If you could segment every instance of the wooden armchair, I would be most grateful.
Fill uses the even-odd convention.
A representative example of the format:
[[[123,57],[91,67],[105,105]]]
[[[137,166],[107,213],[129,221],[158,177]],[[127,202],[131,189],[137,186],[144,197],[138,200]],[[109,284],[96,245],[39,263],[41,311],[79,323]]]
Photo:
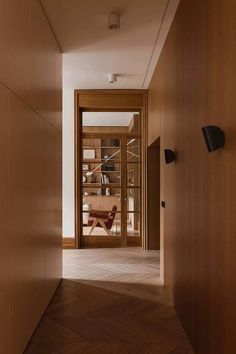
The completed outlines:
[[[91,226],[90,233],[89,231],[89,236],[90,236],[95,228],[96,227],[100,227],[104,229],[108,236],[110,236],[112,234],[110,230],[111,230],[115,216],[117,211],[117,207],[118,206],[114,205],[111,211],[106,211],[90,210],[88,224],[88,226]]]

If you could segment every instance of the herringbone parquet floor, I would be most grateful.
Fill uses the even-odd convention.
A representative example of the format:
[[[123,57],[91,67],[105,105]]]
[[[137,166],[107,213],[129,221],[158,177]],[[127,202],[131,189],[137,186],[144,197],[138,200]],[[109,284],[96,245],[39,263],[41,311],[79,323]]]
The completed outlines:
[[[68,354],[92,353],[101,354],[143,354],[148,353],[171,354],[189,354],[193,352],[175,312],[168,302],[164,291],[159,282],[159,253],[155,251],[146,252],[136,248],[119,249],[69,250],[64,251],[64,278],[28,347],[24,353],[29,354],[55,354],[59,353]]]

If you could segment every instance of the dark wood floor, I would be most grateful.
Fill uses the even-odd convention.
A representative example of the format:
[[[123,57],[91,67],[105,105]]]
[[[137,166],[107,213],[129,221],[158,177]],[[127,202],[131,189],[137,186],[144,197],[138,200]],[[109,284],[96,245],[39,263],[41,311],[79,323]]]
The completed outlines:
[[[64,251],[64,279],[57,291],[49,307],[29,345],[25,352],[26,354],[87,353],[111,354],[128,353],[143,354],[147,353],[174,354],[189,354],[193,352],[180,323],[172,307],[168,302],[164,291],[159,282],[159,253],[155,251],[143,251],[134,247],[133,249],[107,249]]]

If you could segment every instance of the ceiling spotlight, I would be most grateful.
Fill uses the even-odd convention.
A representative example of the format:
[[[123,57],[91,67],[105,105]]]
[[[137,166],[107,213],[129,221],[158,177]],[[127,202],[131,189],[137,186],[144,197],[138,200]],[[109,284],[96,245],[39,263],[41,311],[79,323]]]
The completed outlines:
[[[120,29],[120,15],[116,13],[110,13],[108,17],[108,29],[112,30],[116,30]]]
[[[113,83],[112,84],[117,82],[117,76],[119,75],[115,74],[112,74],[112,73],[108,75],[108,77],[109,83]]]

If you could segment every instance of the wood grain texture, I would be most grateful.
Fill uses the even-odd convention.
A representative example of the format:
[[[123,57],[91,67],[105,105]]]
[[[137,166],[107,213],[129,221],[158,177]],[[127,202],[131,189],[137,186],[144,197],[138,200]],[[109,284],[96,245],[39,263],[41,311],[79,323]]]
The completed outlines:
[[[133,109],[139,109],[143,107],[143,90],[78,90],[77,92],[78,102],[78,106],[81,108],[92,109]]]
[[[148,180],[148,187],[147,189],[148,193],[147,197],[148,207],[148,250],[160,250],[160,143],[159,139],[148,147],[148,164],[147,162],[148,170],[147,176]]]
[[[10,245],[9,238],[9,203],[9,182],[8,178],[9,158],[9,151],[8,147],[9,135],[9,97],[8,93],[4,87],[0,84],[0,163],[1,167],[0,178],[0,223],[1,227],[0,244],[0,309],[1,313],[0,320],[0,331],[1,335],[0,340],[0,353],[2,354],[9,353],[10,343],[10,283],[9,260],[9,249]]]
[[[128,133],[129,131],[128,127],[114,126],[107,126],[109,127],[101,126],[83,126],[83,133],[116,133]]]
[[[165,148],[177,149],[177,164],[165,165],[162,157],[161,188],[161,199],[167,201],[163,219],[164,239],[161,244],[161,251],[164,245],[164,261],[165,283],[180,317],[197,353],[202,354],[231,354],[235,352],[236,341],[234,320],[236,316],[236,306],[234,300],[236,296],[236,237],[235,199],[236,157],[235,142],[236,120],[236,102],[235,98],[236,86],[235,72],[236,52],[235,40],[236,34],[236,3],[232,0],[221,1],[203,0],[197,1],[182,0],[173,23],[149,88],[149,145],[161,135],[161,152]],[[211,124],[220,126],[226,132],[226,144],[224,150],[208,154],[200,127]]]
[[[19,2],[18,0],[2,0],[0,3],[0,46],[1,53],[0,64],[0,81],[18,96],[25,101],[27,105],[37,112],[59,129],[61,128],[62,93],[61,91],[62,81],[62,61],[61,54],[42,9],[38,0],[23,0]]]
[[[168,302],[164,290],[160,285],[158,276],[159,270],[159,254],[156,250],[147,252],[134,248],[132,249],[106,249],[64,251],[64,280],[57,292],[30,343],[24,354],[79,353],[129,353],[140,354],[153,353],[166,354],[170,353],[193,354],[192,350],[187,338],[173,309]]]
[[[60,151],[60,133],[49,125],[45,120],[41,119],[15,96],[10,94],[10,133],[9,144],[10,148],[9,173],[9,206],[10,218],[15,221],[9,224],[8,232],[10,239],[10,264],[11,294],[10,292],[11,312],[10,318],[11,348],[12,353],[22,352],[34,330],[61,278],[61,240],[60,191],[61,183],[59,178],[60,174],[60,161],[56,158]]]
[[[61,278],[61,234],[61,133],[59,129],[61,125],[61,56],[37,0],[2,0],[0,4],[0,153],[1,170],[0,175],[0,333],[0,354],[18,354],[22,353],[56,288]]]

